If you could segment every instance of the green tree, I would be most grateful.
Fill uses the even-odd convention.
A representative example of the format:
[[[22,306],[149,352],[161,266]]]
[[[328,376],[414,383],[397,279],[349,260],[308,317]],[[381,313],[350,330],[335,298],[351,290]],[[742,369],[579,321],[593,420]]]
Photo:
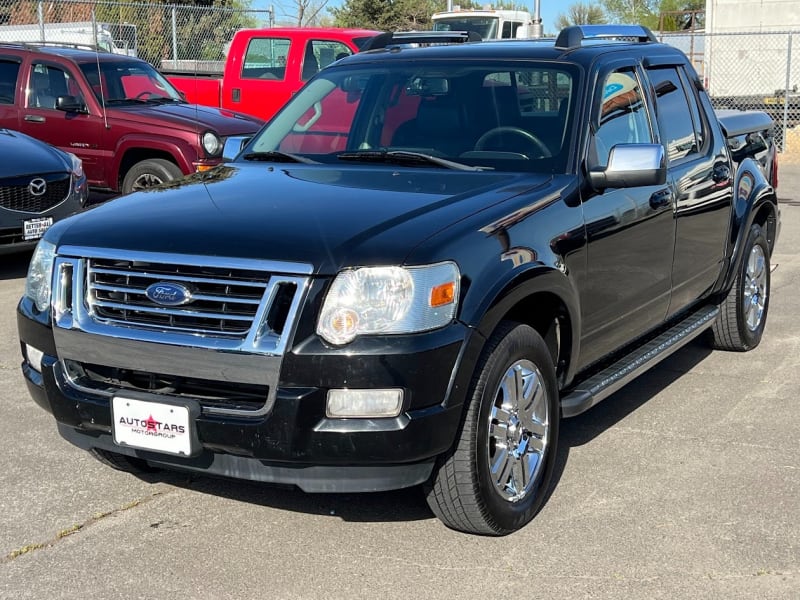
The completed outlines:
[[[563,13],[559,14],[556,20],[556,28],[559,30],[571,25],[596,24],[605,24],[607,20],[602,8],[598,5],[581,2],[577,2],[569,6],[566,14]]]
[[[604,9],[609,21],[615,23],[642,24],[655,30],[659,28],[661,14],[674,11],[697,10],[702,9],[705,5],[704,0],[601,0]],[[665,30],[669,27],[677,29],[685,22],[686,18],[682,21],[679,17],[665,22]]]
[[[664,31],[679,31],[691,29],[703,29],[705,22],[705,0],[662,0],[659,7],[659,22],[658,29]]]
[[[387,31],[398,31],[414,29],[430,29],[430,17],[433,13],[444,9],[444,3],[438,0],[346,0],[341,6],[329,9],[333,16],[335,25],[341,27],[357,27]]]
[[[610,23],[637,24],[641,24],[653,28],[657,27],[659,11],[658,6],[661,3],[656,0],[602,0],[603,7]]]

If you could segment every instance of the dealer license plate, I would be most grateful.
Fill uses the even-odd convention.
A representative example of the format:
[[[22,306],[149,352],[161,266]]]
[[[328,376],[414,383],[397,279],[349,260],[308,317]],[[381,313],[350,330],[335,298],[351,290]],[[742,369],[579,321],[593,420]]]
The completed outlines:
[[[42,217],[23,221],[23,238],[25,241],[37,239],[41,238],[45,232],[53,223],[53,217]]]
[[[190,415],[188,406],[168,404],[139,400],[122,396],[117,396],[112,399],[113,439],[117,445],[177,455],[190,456],[192,448],[191,444]]]

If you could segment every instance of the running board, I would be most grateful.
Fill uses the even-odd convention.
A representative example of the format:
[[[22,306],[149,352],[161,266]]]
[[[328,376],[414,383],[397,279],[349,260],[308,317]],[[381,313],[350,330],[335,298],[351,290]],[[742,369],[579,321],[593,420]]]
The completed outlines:
[[[608,367],[581,382],[561,399],[562,413],[564,417],[571,417],[582,413],[606,398],[659,362],[697,337],[713,324],[719,312],[718,306],[710,306],[698,310],[648,342],[636,348]]]

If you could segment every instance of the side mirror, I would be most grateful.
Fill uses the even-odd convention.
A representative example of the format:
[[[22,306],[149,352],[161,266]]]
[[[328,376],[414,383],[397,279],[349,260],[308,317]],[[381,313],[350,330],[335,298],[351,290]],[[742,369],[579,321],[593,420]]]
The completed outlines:
[[[617,144],[610,150],[608,166],[591,169],[588,174],[589,181],[595,190],[602,191],[608,188],[624,188],[655,185],[663,185],[666,181],[666,165],[664,147],[659,144]]]
[[[70,95],[66,95],[62,96],[58,96],[56,102],[56,109],[66,112],[86,112],[86,106],[77,97]]]
[[[754,158],[759,154],[767,150],[769,146],[764,136],[760,131],[734,137],[728,138],[729,146],[731,150],[732,157],[735,162],[740,162],[749,156]]]
[[[223,161],[230,161],[236,158],[241,151],[247,144],[250,141],[251,137],[241,136],[233,136],[227,138],[224,144],[222,156]]]

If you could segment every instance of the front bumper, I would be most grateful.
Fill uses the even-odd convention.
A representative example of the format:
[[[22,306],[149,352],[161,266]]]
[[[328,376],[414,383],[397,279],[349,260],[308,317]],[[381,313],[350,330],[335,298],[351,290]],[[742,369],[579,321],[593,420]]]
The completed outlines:
[[[469,330],[458,324],[437,332],[399,338],[390,342],[356,344],[347,351],[327,349],[317,342],[283,356],[273,402],[260,414],[238,415],[222,414],[203,404],[193,424],[202,450],[188,459],[116,445],[112,438],[110,402],[116,391],[110,385],[91,387],[77,384],[69,365],[77,359],[150,369],[170,363],[177,371],[186,368],[194,374],[205,372],[206,376],[239,380],[258,377],[260,356],[227,355],[202,349],[105,339],[83,333],[55,338],[47,320],[23,299],[18,310],[18,327],[23,349],[27,343],[44,352],[41,373],[24,361],[23,372],[33,400],[55,416],[61,436],[83,449],[99,448],[144,459],[164,468],[196,471],[237,478],[295,485],[308,492],[353,492],[397,489],[423,483],[430,475],[436,458],[451,447],[461,420],[464,386],[456,376]],[[324,414],[328,388],[349,388],[369,389],[400,388],[404,391],[404,410],[398,417],[377,419],[331,419]],[[160,393],[138,390],[137,395],[157,401],[164,399]]]
[[[82,211],[86,206],[88,199],[88,185],[85,177],[71,183],[69,192],[65,198],[54,206],[42,212],[26,212],[15,210],[10,210],[0,207],[0,255],[13,253],[31,249],[38,243],[38,239],[26,240],[24,234],[24,221],[41,218],[52,217],[54,223]]]

